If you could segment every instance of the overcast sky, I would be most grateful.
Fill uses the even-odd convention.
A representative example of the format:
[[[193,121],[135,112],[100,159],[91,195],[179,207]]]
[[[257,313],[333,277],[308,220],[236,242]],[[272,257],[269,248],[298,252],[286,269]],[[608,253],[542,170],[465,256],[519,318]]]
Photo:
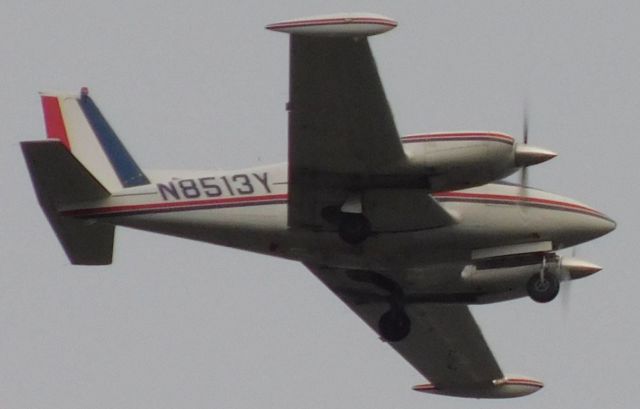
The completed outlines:
[[[153,1],[4,1],[0,7],[0,122],[4,139],[0,151],[0,184],[3,201],[0,211],[0,405],[3,409],[236,408],[629,408],[637,404],[637,377],[640,372],[638,274],[637,164],[640,81],[640,3],[636,1],[316,1],[161,2]],[[560,153],[557,159],[529,170],[531,185],[581,200],[616,219],[618,230],[577,250],[580,257],[604,266],[602,273],[572,284],[569,298],[542,306],[527,299],[472,308],[504,372],[536,376],[547,384],[541,392],[518,400],[480,401],[424,395],[410,389],[425,380],[383,342],[299,264],[210,245],[118,228],[114,264],[106,267],[71,267],[37,204],[19,148],[19,141],[45,137],[38,90],[55,89],[77,91],[85,85],[141,166],[148,168],[234,168],[285,160],[287,145],[285,105],[288,93],[288,36],[266,31],[263,25],[284,19],[340,11],[371,11],[397,19],[399,28],[370,40],[400,133],[454,130],[498,130],[519,136],[525,96],[530,106],[530,142]]]

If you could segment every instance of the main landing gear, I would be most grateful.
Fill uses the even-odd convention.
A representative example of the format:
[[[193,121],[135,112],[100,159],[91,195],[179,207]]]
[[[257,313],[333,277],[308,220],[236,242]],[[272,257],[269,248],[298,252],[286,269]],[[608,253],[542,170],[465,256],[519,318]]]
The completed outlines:
[[[322,211],[322,217],[328,222],[337,225],[340,238],[348,244],[355,245],[362,243],[371,235],[372,230],[370,221],[361,213],[353,213],[343,212],[339,206],[327,206]]]
[[[404,292],[400,286],[394,281],[383,275],[374,271],[360,270],[351,270],[348,274],[349,278],[354,281],[368,283],[388,293],[385,298],[389,304],[389,310],[382,314],[378,322],[378,333],[383,340],[389,342],[397,342],[406,338],[411,331],[411,321],[404,308],[405,301]]]
[[[529,296],[535,301],[541,303],[546,303],[551,301],[558,295],[559,291],[560,283],[557,275],[547,271],[546,258],[543,258],[542,267],[540,273],[532,276],[528,281],[526,287]]]
[[[339,226],[339,234],[342,239],[349,244],[354,245],[364,242],[371,233],[371,225],[367,218],[363,214],[357,213],[343,213],[340,218]]]
[[[383,314],[380,319],[378,324],[380,336],[387,342],[395,342],[400,341],[407,337],[411,330],[411,320],[403,309],[392,306],[390,310]]]

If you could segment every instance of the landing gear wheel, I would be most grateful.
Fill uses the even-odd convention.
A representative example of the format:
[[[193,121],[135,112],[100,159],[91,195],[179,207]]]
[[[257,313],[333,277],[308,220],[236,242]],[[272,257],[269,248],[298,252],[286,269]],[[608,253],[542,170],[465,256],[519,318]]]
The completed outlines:
[[[392,342],[400,341],[409,335],[411,328],[411,323],[410,319],[405,312],[392,309],[382,315],[379,321],[379,331],[381,336],[385,341]]]
[[[371,226],[365,215],[353,213],[345,213],[342,217],[339,226],[339,235],[347,243],[354,245],[362,243],[371,233]]]
[[[539,274],[536,274],[531,277],[527,283],[527,291],[530,297],[535,301],[541,303],[547,303],[554,299],[558,293],[560,284],[558,278],[552,274],[545,274],[543,282]]]

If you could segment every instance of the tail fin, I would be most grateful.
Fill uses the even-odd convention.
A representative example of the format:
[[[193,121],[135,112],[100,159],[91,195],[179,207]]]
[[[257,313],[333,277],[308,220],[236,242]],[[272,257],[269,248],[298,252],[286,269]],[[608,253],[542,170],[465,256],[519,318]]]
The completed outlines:
[[[41,93],[42,102],[48,139],[58,139],[102,186],[110,192],[114,192],[125,188],[148,184],[149,181],[117,136],[89,95],[87,88],[82,88],[80,96],[56,93]]]
[[[88,94],[84,87],[80,96],[55,93],[41,93],[48,141],[22,142],[23,152],[39,202],[72,264],[98,265],[111,264],[115,226],[64,216],[59,211],[81,203],[106,199],[114,192],[130,187],[149,184],[149,180],[135,162]]]

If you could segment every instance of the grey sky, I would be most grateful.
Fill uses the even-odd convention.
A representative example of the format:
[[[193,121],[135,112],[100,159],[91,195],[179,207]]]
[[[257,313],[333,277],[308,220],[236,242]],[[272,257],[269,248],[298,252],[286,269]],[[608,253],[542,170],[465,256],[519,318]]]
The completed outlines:
[[[15,409],[62,408],[464,408],[539,408],[632,407],[636,402],[637,375],[640,371],[638,277],[637,165],[640,80],[640,34],[637,27],[640,5],[637,1],[310,1],[244,2],[66,1],[7,1],[0,6],[0,50],[2,54],[0,113],[5,143],[0,151],[0,182],[4,199],[0,211],[0,329],[0,407]],[[560,301],[540,306],[527,299],[473,309],[503,370],[541,378],[548,386],[533,396],[511,401],[478,401],[423,395],[409,389],[424,380],[299,264],[208,245],[119,228],[112,267],[74,267],[68,263],[36,202],[17,142],[45,136],[37,90],[90,88],[94,98],[140,164],[147,168],[234,168],[286,159],[287,36],[263,30],[265,24],[284,19],[338,11],[372,11],[399,20],[399,28],[370,40],[400,132],[482,129],[520,134],[523,97],[528,94],[532,142],[560,153],[557,159],[529,170],[532,185],[579,199],[613,217],[619,224],[617,232],[579,248],[579,256],[606,267],[600,274],[572,284],[568,310]]]

